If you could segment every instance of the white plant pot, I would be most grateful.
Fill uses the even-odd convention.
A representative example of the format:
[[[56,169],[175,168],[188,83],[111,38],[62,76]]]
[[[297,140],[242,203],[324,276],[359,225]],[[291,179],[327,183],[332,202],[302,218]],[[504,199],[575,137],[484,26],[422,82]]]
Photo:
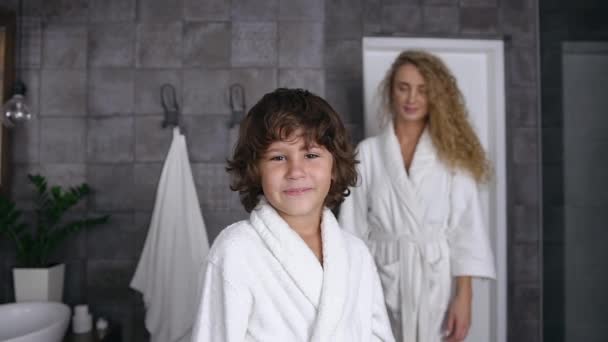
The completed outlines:
[[[16,302],[35,301],[43,301],[62,302],[63,288],[65,268],[65,264],[59,264],[49,268],[14,268],[13,272],[15,296]]]

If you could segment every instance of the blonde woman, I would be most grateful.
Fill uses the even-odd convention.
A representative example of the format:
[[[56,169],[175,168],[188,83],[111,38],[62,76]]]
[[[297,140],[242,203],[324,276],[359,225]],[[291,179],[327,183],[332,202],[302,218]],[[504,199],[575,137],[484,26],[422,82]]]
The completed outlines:
[[[451,72],[437,56],[421,51],[405,51],[400,54],[390,68],[381,86],[382,100],[387,115],[386,126],[381,134],[362,141],[358,148],[360,183],[353,189],[340,208],[340,223],[343,228],[354,232],[365,240],[370,248],[379,270],[389,316],[396,339],[409,342],[462,341],[467,335],[471,323],[472,277],[495,278],[493,255],[483,221],[477,186],[489,179],[489,164],[484,151],[468,119],[463,97]]]

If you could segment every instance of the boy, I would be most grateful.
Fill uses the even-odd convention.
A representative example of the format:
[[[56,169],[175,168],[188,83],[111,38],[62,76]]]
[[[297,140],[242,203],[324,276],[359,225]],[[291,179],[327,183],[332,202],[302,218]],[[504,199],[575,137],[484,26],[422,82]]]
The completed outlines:
[[[249,220],[238,222],[225,229],[215,241],[209,254],[198,315],[193,332],[193,342],[232,341],[394,341],[384,303],[381,285],[371,256],[363,242],[341,229],[330,209],[342,201],[357,178],[353,148],[338,114],[321,98],[304,90],[278,89],[263,97],[250,111],[241,124],[239,139],[227,169],[232,177],[232,189],[240,192],[242,204],[251,215]]]

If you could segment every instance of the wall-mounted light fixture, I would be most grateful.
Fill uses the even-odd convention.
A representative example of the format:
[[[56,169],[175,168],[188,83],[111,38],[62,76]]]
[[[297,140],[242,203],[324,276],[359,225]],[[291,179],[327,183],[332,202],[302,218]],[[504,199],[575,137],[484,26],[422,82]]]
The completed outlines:
[[[11,127],[15,124],[23,121],[30,120],[32,117],[31,111],[26,103],[25,97],[26,89],[25,85],[22,81],[18,80],[14,86],[13,91],[13,95],[10,100],[5,103],[2,110],[4,116],[3,118],[3,122],[6,126]]]
[[[32,114],[26,102],[25,93],[26,95],[26,87],[24,83],[19,77],[20,73],[21,59],[22,59],[21,52],[22,29],[23,5],[22,0],[20,0],[18,5],[16,39],[17,41],[16,55],[17,63],[16,80],[13,86],[13,95],[2,107],[2,123],[8,127],[13,127],[14,125],[32,118]]]

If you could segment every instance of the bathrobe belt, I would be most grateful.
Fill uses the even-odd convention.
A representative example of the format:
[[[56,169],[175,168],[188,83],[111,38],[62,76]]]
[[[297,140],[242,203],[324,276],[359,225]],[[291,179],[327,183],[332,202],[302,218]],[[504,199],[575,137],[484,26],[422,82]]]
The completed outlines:
[[[372,230],[369,235],[369,240],[399,242],[399,287],[401,303],[400,308],[407,311],[400,313],[402,325],[401,333],[404,341],[432,342],[437,340],[440,332],[435,330],[438,325],[433,320],[437,320],[437,312],[430,301],[429,290],[437,286],[445,286],[441,281],[438,265],[446,256],[443,249],[447,247],[447,240],[444,233],[438,233],[445,230],[434,226],[423,230],[433,230],[438,232],[423,234],[392,234],[385,231]],[[419,262],[407,262],[412,247],[414,251],[413,257],[418,258]]]

